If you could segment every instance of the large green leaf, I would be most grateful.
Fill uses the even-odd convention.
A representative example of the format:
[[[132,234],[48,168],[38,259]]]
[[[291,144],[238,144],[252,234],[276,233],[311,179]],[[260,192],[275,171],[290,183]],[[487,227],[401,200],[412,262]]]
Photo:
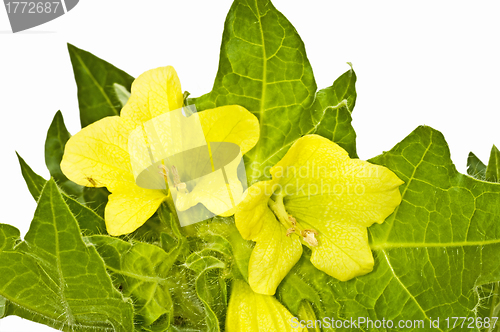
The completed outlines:
[[[9,301],[8,314],[14,314],[66,331],[93,331],[97,329],[130,332],[133,328],[133,308],[113,286],[104,264],[94,247],[86,245],[81,236],[76,218],[53,180],[49,180],[42,191],[34,218],[24,241],[12,248],[14,235],[18,231],[7,225],[0,224],[1,233],[8,235],[0,238],[0,247],[4,248],[0,253],[0,295]],[[18,237],[15,242],[21,242]]]
[[[370,161],[390,168],[406,183],[400,187],[403,199],[401,204],[383,224],[370,227],[369,231],[375,259],[374,272],[347,282],[340,282],[315,269],[308,260],[303,258],[281,285],[279,293],[285,304],[293,311],[297,312],[300,300],[306,299],[312,302],[320,319],[324,317],[334,317],[340,319],[367,317],[373,320],[385,318],[396,323],[400,320],[422,320],[428,329],[430,320],[440,318],[440,331],[452,330],[452,324],[448,327],[443,320],[449,317],[475,317],[479,306],[486,302],[477,290],[480,286],[500,281],[500,184],[484,182],[458,173],[450,158],[449,148],[441,133],[429,127],[419,127],[391,150]],[[370,329],[370,331],[387,329]]]
[[[62,189],[71,196],[81,199],[83,187],[69,180],[62,172],[60,166],[64,152],[65,145],[71,136],[66,128],[62,114],[59,110],[55,115],[48,131],[45,143],[45,162],[50,173],[58,185]]]
[[[115,82],[129,91],[134,78],[118,68],[88,52],[87,52],[68,43],[68,48],[73,68],[75,78],[78,90],[78,97],[80,112],[80,117],[82,128],[98,120],[107,116],[119,115],[122,105],[123,96],[117,96],[114,86]]]
[[[199,110],[234,104],[243,106],[258,117],[260,125],[260,134],[261,138],[255,147],[245,155],[247,166],[247,176],[251,183],[266,176],[264,169],[277,163],[293,143],[304,134],[316,133],[335,140],[353,156],[355,156],[355,134],[351,126],[351,112],[355,102],[356,94],[354,87],[356,78],[352,70],[341,76],[332,87],[316,92],[316,85],[311,66],[307,58],[303,43],[294,27],[272,4],[269,0],[235,0],[228,14],[222,39],[219,67],[212,91],[205,95],[189,101],[196,104]]]

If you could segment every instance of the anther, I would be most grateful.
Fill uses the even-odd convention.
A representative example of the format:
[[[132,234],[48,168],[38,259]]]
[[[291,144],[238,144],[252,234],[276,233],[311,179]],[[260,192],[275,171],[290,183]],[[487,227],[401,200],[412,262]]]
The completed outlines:
[[[306,229],[301,232],[301,236],[302,236],[305,242],[314,247],[318,246],[318,241],[315,236],[316,235],[318,235],[318,232],[316,230],[312,229]]]
[[[164,180],[168,180],[169,171],[168,170],[166,166],[162,164],[163,165],[159,165],[158,168],[162,170],[158,173],[162,175],[164,175],[162,176],[166,179]]]

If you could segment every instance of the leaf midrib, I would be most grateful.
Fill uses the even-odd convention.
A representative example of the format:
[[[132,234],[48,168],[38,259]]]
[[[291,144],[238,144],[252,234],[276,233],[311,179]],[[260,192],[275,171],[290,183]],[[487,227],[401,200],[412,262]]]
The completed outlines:
[[[265,42],[263,28],[258,4],[258,0],[255,0],[256,16],[258,20],[260,33],[261,33],[262,50],[263,62],[263,67],[262,88],[261,97],[259,111],[259,132],[262,133],[262,127],[264,122],[265,110],[265,100],[267,84],[267,57],[265,47]],[[256,147],[256,151],[255,160],[260,160],[262,148],[261,149],[260,144],[261,140],[259,140]]]
[[[395,249],[402,248],[410,248],[414,249],[421,248],[434,248],[432,247],[441,248],[466,247],[492,245],[500,243],[500,239],[493,239],[495,240],[475,241],[464,241],[460,242],[440,243],[411,242],[397,243],[387,243],[371,244],[370,247],[372,250],[377,251],[381,250],[382,251]]]
[[[68,302],[64,293],[65,278],[62,272],[60,252],[59,231],[57,227],[56,219],[56,215],[54,209],[53,195],[50,195],[50,206],[52,214],[52,221],[54,226],[55,232],[54,231],[55,236],[56,256],[57,269],[59,280],[59,295],[61,299],[61,303],[64,309],[64,313],[70,325],[74,325],[75,321],[71,308]],[[71,212],[68,207],[63,200],[61,195],[61,199],[64,203],[67,210],[71,215]]]

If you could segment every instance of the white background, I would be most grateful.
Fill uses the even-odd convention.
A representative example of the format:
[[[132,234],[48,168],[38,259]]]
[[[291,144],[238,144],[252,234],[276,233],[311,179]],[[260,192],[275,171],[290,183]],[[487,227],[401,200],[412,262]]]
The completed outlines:
[[[321,1],[275,0],[274,4],[295,26],[305,43],[319,89],[328,86],[348,68],[347,61],[351,61],[358,76],[358,95],[353,124],[357,132],[358,153],[361,159],[367,159],[391,148],[419,125],[430,125],[444,134],[452,151],[452,158],[460,171],[465,173],[467,154],[472,150],[486,163],[492,144],[500,145],[500,53],[499,40],[500,26],[498,1]],[[66,46],[67,42],[91,52],[136,77],[147,69],[173,64],[177,71],[184,89],[195,97],[210,91],[216,74],[223,23],[232,1],[166,1],[82,0],[73,10],[56,20],[24,32],[12,34],[5,10],[0,7],[0,153],[1,157],[0,222],[16,225],[25,235],[35,209],[35,204],[23,180],[15,154],[16,150],[36,172],[48,179],[48,172],[44,164],[44,142],[47,130],[56,111],[61,109],[68,128],[74,135],[79,129],[78,104],[71,65]],[[51,329],[13,316],[0,321],[0,332],[53,331]]]

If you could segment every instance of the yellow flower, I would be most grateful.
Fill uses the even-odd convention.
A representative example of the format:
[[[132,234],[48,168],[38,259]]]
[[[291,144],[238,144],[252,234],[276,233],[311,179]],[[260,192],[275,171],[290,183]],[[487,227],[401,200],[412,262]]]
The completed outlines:
[[[173,67],[168,66],[147,71],[138,77],[132,85],[131,95],[120,116],[106,117],[82,129],[67,142],[61,166],[63,173],[71,180],[81,185],[91,187],[106,187],[111,193],[105,209],[105,220],[108,233],[115,236],[133,232],[155,213],[160,204],[168,198],[168,190],[146,189],[137,185],[132,169],[128,143],[130,134],[137,128],[143,126],[147,122],[166,113],[183,107],[183,96],[179,79]],[[237,144],[243,155],[256,144],[259,136],[259,126],[257,118],[241,106],[224,106],[198,113],[200,123],[207,143],[214,142],[227,142]],[[205,187],[202,185],[187,198],[186,208],[201,203],[209,210],[218,214],[224,208],[205,192]]]
[[[296,141],[281,161],[271,169],[272,180],[259,182],[250,187],[246,197],[238,207],[235,216],[236,225],[244,239],[256,241],[249,263],[249,284],[256,293],[272,295],[281,281],[299,259],[302,253],[302,244],[312,249],[311,261],[315,267],[340,280],[344,281],[370,272],[373,268],[374,260],[368,243],[367,228],[374,223],[382,223],[401,202],[401,196],[398,188],[403,182],[387,168],[356,159],[350,159],[346,151],[328,139],[315,135],[307,135]]]
[[[239,280],[234,280],[226,320],[226,332],[290,332],[295,331],[300,332],[304,330],[300,327],[293,328],[293,316],[287,309],[272,296],[258,294],[252,291],[246,282]]]

